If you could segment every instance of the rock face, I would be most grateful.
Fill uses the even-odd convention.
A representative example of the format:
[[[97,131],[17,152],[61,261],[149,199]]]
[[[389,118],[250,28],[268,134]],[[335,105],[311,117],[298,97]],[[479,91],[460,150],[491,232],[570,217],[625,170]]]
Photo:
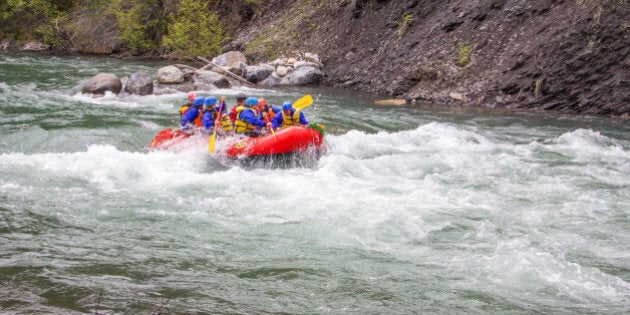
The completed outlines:
[[[121,81],[116,75],[109,73],[99,73],[93,77],[83,86],[82,91],[84,93],[88,93],[100,95],[108,91],[117,94],[121,91],[122,87]]]
[[[449,0],[443,1],[421,0],[364,0],[326,1],[317,6],[310,6],[296,0],[290,1],[270,0],[257,19],[253,19],[237,33],[229,47],[246,47],[257,39],[282,31],[272,25],[281,25],[285,16],[301,16],[300,21],[318,21],[315,25],[305,22],[296,26],[297,38],[282,35],[272,39],[280,47],[292,45],[301,51],[318,53],[326,71],[322,76],[322,82],[329,86],[350,88],[402,98],[412,101],[427,101],[497,107],[511,107],[547,109],[578,113],[609,115],[630,115],[630,1],[504,0],[480,1]],[[308,62],[319,62],[309,55]]]

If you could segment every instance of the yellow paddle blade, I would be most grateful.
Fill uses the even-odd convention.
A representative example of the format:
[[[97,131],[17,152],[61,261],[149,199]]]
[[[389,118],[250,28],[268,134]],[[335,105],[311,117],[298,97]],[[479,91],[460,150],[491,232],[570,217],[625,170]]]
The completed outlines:
[[[313,99],[311,95],[309,94],[307,94],[299,99],[293,103],[293,108],[296,108],[294,109],[299,110],[309,106],[313,103]]]
[[[216,130],[211,137],[210,137],[208,145],[209,150],[212,155],[214,153],[216,137]]]
[[[217,119],[216,123],[215,121],[214,131],[212,135],[209,140],[208,147],[209,150],[211,154],[213,154],[215,149],[216,134],[217,132],[218,123],[219,119]],[[218,114],[216,115],[221,118],[221,114],[225,105],[225,96],[221,96],[221,101]]]

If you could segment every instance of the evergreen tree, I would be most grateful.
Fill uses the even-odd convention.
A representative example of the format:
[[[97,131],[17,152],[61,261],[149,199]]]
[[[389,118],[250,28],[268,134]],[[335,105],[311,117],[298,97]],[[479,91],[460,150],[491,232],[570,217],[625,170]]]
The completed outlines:
[[[221,45],[225,38],[221,24],[216,13],[208,8],[208,1],[188,0],[180,0],[172,19],[174,22],[168,25],[167,30],[167,34],[163,39],[163,45],[174,50],[182,56],[192,56],[201,55],[205,56],[217,54],[221,52]]]
[[[162,21],[157,13],[162,11],[162,1],[158,0],[113,0],[113,9],[118,21],[118,26],[121,33],[120,35],[122,40],[126,41],[129,48],[137,50],[148,50],[156,47],[156,43],[154,37],[159,35]]]

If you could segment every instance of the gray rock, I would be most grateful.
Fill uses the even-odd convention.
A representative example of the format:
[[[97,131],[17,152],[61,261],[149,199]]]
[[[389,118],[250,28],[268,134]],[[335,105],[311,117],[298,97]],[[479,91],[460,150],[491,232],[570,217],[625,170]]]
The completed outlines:
[[[272,87],[280,85],[282,79],[274,72],[269,76],[269,77],[260,82],[259,83],[260,86]]]
[[[192,78],[195,85],[200,89],[204,89],[203,86],[205,85],[209,87],[208,89],[212,89],[212,87],[219,88],[231,88],[232,86],[228,78],[220,74],[213,71],[204,70],[198,71],[194,74]]]
[[[153,81],[151,77],[148,73],[144,72],[135,72],[128,77],[125,84],[124,91],[130,94],[144,95],[148,95],[153,94]]]
[[[255,84],[262,81],[268,77],[274,70],[274,68],[268,65],[263,64],[255,66],[248,66],[244,67],[243,78]]]
[[[212,62],[219,66],[225,67],[228,69],[236,68],[234,69],[240,69],[242,64],[247,64],[247,59],[244,54],[238,51],[230,51],[223,54],[213,58]]]
[[[122,84],[120,80],[116,75],[109,73],[99,73],[93,77],[83,86],[82,91],[83,93],[102,94],[108,91],[118,94],[122,88]]]
[[[158,83],[167,84],[179,84],[184,82],[184,73],[177,67],[170,65],[158,69],[157,74],[157,79]]]
[[[297,69],[290,73],[281,80],[280,84],[285,85],[301,85],[318,84],[322,77],[322,72],[316,67],[305,66]]]
[[[304,55],[304,59],[307,61],[313,62],[318,64],[321,63],[321,62],[318,55],[313,53],[305,53]]]
[[[312,67],[321,68],[320,64],[314,62],[302,61],[296,61],[294,64],[294,68],[308,67]]]
[[[287,75],[289,72],[289,68],[284,66],[278,66],[275,72],[279,77],[283,77]]]

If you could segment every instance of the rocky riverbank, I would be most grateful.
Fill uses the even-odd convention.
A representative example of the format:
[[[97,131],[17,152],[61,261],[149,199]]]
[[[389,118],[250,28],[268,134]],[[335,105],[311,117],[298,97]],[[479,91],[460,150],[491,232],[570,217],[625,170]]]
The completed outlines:
[[[255,65],[249,65],[245,55],[237,51],[230,51],[214,58],[210,61],[202,57],[196,57],[207,64],[199,69],[186,65],[176,64],[163,67],[157,70],[154,81],[151,74],[144,72],[136,72],[122,78],[110,73],[100,73],[91,78],[82,88],[82,92],[98,95],[102,95],[106,92],[143,95],[156,94],[165,94],[177,92],[188,92],[196,90],[210,91],[222,88],[229,88],[243,86],[258,86],[271,87],[283,85],[318,85],[322,77],[321,63],[317,54],[306,53],[295,58],[279,58],[270,62],[262,63]]]
[[[241,28],[227,48],[247,51],[262,58],[270,52],[268,43],[275,42],[319,54],[325,67],[324,85],[362,90],[420,102],[456,103],[477,106],[527,108],[589,114],[630,116],[630,5],[624,0],[583,0],[571,1],[549,0],[440,1],[420,0],[360,0],[326,1],[310,4],[297,1],[271,1],[261,15]]]
[[[320,84],[387,95],[410,103],[421,102],[560,111],[574,113],[630,117],[630,4],[625,0],[517,0],[461,1],[399,0],[287,1],[267,0],[236,10],[240,21],[231,35],[232,40],[223,47],[224,52],[241,51],[253,66],[232,69],[253,83],[267,86],[279,84]],[[295,64],[282,57],[305,56],[305,52],[312,52],[320,58]],[[47,48],[34,42],[17,49],[40,50]],[[300,80],[291,80],[288,70],[299,69]],[[11,49],[11,44],[3,42],[0,47]],[[182,69],[185,78],[191,78],[186,70]]]

